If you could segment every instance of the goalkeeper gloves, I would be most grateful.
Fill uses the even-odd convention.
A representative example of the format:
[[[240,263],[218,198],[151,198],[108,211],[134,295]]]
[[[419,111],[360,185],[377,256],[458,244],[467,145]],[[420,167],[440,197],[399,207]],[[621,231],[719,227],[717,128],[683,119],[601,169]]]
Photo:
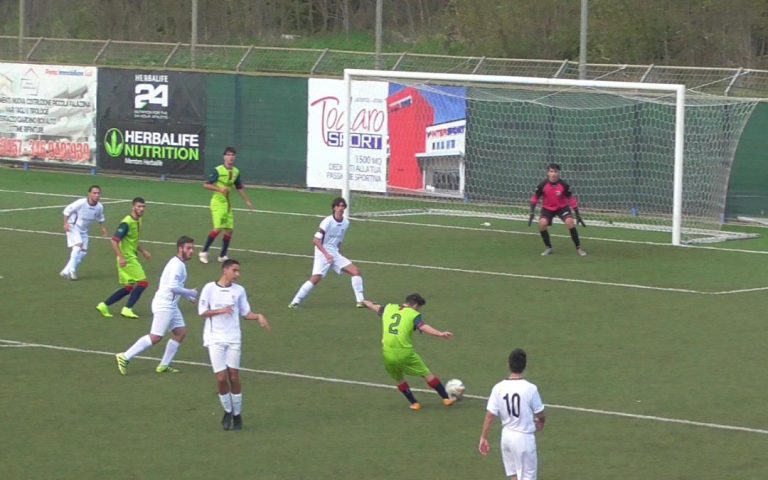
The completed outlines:
[[[577,224],[578,225],[580,225],[586,228],[587,227],[583,220],[581,216],[578,208],[575,208],[574,211],[575,216]]]
[[[530,213],[528,221],[528,226],[530,227],[532,225],[534,218],[535,214],[534,213]]]

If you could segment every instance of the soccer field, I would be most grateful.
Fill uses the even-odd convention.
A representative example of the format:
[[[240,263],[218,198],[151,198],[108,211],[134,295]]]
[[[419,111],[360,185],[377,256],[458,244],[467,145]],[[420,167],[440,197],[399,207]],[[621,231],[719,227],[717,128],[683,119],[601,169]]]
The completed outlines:
[[[351,479],[504,478],[498,446],[499,426],[492,428],[492,454],[482,458],[476,451],[487,396],[493,384],[506,375],[506,358],[512,347],[524,347],[530,356],[527,377],[538,385],[549,414],[545,430],[537,435],[541,479],[768,479],[768,412],[765,408],[768,387],[763,370],[766,356],[765,313],[768,309],[768,238],[696,247],[672,247],[666,234],[593,228],[579,229],[588,257],[577,257],[563,225],[553,226],[555,255],[540,258],[541,240],[524,222],[492,220],[492,227],[482,227],[484,219],[415,217],[353,221],[343,251],[362,270],[367,298],[379,302],[400,302],[408,292],[425,296],[424,321],[456,335],[450,342],[424,335],[415,337],[416,349],[440,379],[461,378],[467,386],[467,398],[447,410],[419,379],[409,379],[425,409],[412,413],[382,367],[378,318],[369,311],[356,309],[348,276],[329,275],[296,312],[286,307],[311,270],[312,237],[321,218],[329,213],[333,193],[261,188],[248,189],[256,209],[248,212],[238,197],[231,257],[239,259],[252,307],[266,314],[274,329],[266,333],[254,322],[243,322],[243,432],[223,432],[215,382],[201,338],[202,323],[191,303],[181,305],[190,331],[174,362],[182,374],[161,376],[153,372],[164,343],[132,362],[127,376],[119,376],[113,356],[149,330],[151,299],[164,264],[175,252],[175,240],[184,233],[201,245],[210,229],[207,191],[195,183],[31,171],[0,167],[0,295],[3,311],[0,332],[0,461],[4,478],[172,478]],[[103,319],[93,307],[118,287],[114,259],[107,241],[93,228],[90,250],[74,283],[57,276],[68,256],[60,211],[94,183],[101,185],[109,232],[129,211],[130,199],[138,195],[148,200],[141,240],[154,257],[144,264],[151,285],[135,308],[141,319]],[[195,256],[188,265],[188,287],[199,287],[218,278],[219,264],[200,265]]]

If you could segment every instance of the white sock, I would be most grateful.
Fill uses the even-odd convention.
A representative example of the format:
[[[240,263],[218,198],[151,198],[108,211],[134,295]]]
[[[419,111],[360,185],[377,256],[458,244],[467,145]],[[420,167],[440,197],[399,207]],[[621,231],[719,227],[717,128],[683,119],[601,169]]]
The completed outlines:
[[[152,342],[149,335],[146,335],[139,338],[123,355],[129,360],[138,355],[152,346]]]
[[[233,407],[232,396],[228,393],[223,395],[219,394],[220,403],[225,411],[230,413],[233,411]]]
[[[361,276],[357,275],[351,277],[351,282],[352,286],[357,302],[362,302],[365,298],[363,292],[363,280]]]
[[[238,394],[231,394],[232,402],[232,411],[234,415],[240,415],[242,410],[242,397],[243,397],[242,393]]]
[[[179,348],[180,343],[173,339],[170,339],[167,343],[164,354],[160,363],[160,364],[165,366],[170,365],[173,359]]]
[[[87,250],[80,249],[75,259],[74,269],[71,271],[75,271],[79,266],[80,265],[87,254]]]
[[[300,288],[293,299],[292,303],[297,304],[301,303],[309,294],[314,287],[313,283],[307,280]]]
[[[77,258],[80,251],[80,246],[73,246],[71,249],[70,257],[64,269],[65,272],[70,272],[76,269],[77,263]]]

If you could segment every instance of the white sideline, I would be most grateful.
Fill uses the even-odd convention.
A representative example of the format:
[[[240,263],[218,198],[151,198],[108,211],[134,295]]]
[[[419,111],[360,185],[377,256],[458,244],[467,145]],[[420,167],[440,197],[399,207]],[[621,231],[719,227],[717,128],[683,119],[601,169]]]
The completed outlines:
[[[469,227],[387,220],[373,219],[354,219],[358,221],[436,228],[470,231],[478,231],[498,233],[513,235],[538,236],[538,232],[523,232],[475,227]],[[594,241],[617,243],[623,243],[658,246],[663,247],[673,247],[670,242],[661,242],[639,241],[585,236],[582,232],[579,238]],[[240,208],[234,207],[234,211],[291,216],[322,218],[326,215],[299,213]],[[762,251],[739,249],[726,249],[703,245],[682,245],[675,248],[687,248],[712,250],[716,251],[766,255],[768,251]],[[75,198],[79,195],[0,189],[0,193],[15,193],[33,195]],[[189,208],[198,208],[209,209],[209,205],[184,204],[167,202],[151,201],[151,204]],[[110,200],[114,203],[132,201],[129,199],[117,199],[103,196],[103,200]],[[561,238],[571,238],[567,235],[551,234],[552,237]]]
[[[545,407],[549,408],[602,415],[628,418],[717,429],[762,434],[768,434],[768,430],[753,428],[687,420],[655,416],[579,407],[548,403]],[[260,374],[318,381],[341,384],[387,389],[395,389],[392,385],[311,375],[240,367],[241,371]],[[30,343],[7,339],[0,339],[0,343],[7,344],[2,346],[31,347],[70,352],[114,356],[114,352],[110,352],[44,344]],[[173,363],[211,368],[208,363],[180,360],[175,360]],[[487,400],[488,397],[477,395],[465,395],[466,398],[481,400]],[[137,358],[146,360],[159,361],[160,357],[138,356]],[[412,388],[418,392],[429,393],[433,390],[417,388]]]
[[[648,285],[606,282],[559,277],[551,277],[535,275],[510,273],[448,267],[367,260],[351,259],[356,263],[383,266],[391,266],[401,268],[407,268],[450,272],[527,279],[603,286],[658,291],[672,293],[679,293],[716,296],[768,290],[768,286],[747,289],[716,291],[712,292],[678,288],[660,287]],[[230,248],[231,251],[250,253],[262,255],[279,256],[298,258],[315,258],[311,255],[237,248]],[[28,233],[59,236],[64,236],[63,232],[58,232],[13,228],[0,226],[0,231],[7,231],[21,233]],[[142,239],[142,244],[175,245],[175,242],[148,240]],[[103,237],[93,237],[100,240],[110,240]]]

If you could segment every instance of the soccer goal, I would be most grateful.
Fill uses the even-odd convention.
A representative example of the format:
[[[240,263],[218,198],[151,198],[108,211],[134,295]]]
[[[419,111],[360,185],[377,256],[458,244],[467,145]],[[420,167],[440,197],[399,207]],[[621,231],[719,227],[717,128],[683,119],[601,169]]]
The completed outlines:
[[[670,232],[672,244],[717,241],[740,237],[722,230],[729,177],[739,139],[756,102],[685,91],[685,85],[656,84],[502,76],[359,70],[345,70],[344,83],[347,105],[344,132],[345,143],[344,190],[352,217],[446,215],[527,220],[529,201],[536,185],[545,178],[548,163],[560,163],[563,177],[579,197],[583,216],[594,225]],[[359,133],[365,122],[364,108],[374,100],[386,105],[382,134],[388,150],[383,165],[378,165],[379,177],[370,177],[365,135]]]

